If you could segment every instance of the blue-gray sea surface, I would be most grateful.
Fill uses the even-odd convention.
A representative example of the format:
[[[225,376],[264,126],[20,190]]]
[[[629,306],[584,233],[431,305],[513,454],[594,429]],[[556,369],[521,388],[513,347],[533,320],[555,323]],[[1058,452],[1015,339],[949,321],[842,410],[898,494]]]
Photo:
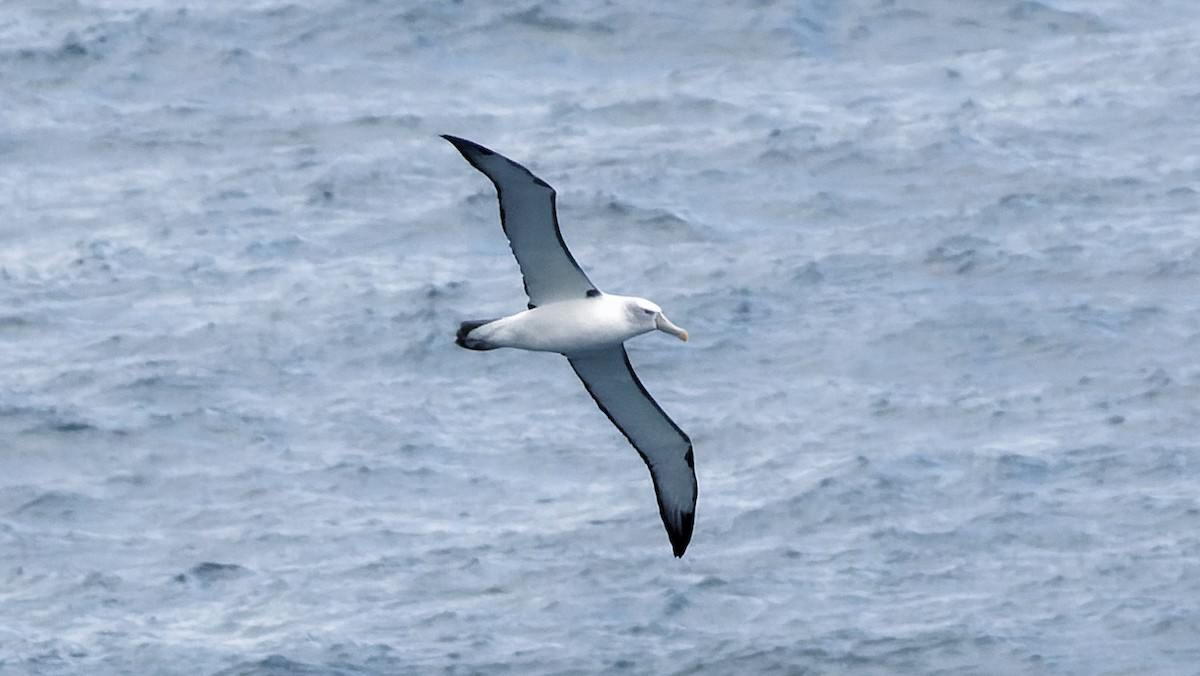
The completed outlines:
[[[941,0],[665,3],[560,1],[482,2],[7,0],[0,30],[0,674],[1197,674],[1200,664],[1200,4],[1185,0]],[[683,560],[672,558],[645,467],[556,354],[463,351],[452,344],[458,321],[522,310],[522,282],[501,233],[493,189],[439,134],[465,136],[521,161],[557,188],[564,239],[600,289],[650,297],[693,336],[687,345],[656,333],[628,345],[643,382],[694,441],[700,493],[694,540]]]

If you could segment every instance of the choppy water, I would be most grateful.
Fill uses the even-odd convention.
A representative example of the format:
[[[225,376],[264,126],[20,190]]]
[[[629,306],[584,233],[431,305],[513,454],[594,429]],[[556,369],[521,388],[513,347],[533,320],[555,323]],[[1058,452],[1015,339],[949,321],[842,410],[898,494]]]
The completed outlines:
[[[324,1],[217,3],[11,0],[0,24],[0,674],[426,674],[430,673],[1191,674],[1200,669],[1200,191],[1200,6],[1190,2],[982,2],[518,3]],[[460,134],[521,160],[557,187],[565,239],[601,289],[651,297],[693,335],[688,345],[648,335],[629,346],[644,383],[694,439],[701,493],[694,541],[684,560],[671,558],[644,468],[556,355],[464,352],[451,344],[457,320],[523,308],[519,276],[499,230],[491,186],[436,134]]]

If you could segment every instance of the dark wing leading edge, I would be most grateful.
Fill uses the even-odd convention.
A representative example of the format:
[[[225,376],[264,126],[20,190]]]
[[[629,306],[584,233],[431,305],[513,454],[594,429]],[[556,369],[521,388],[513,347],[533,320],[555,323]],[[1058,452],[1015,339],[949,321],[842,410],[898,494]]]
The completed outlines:
[[[661,516],[667,531],[676,557],[682,556],[692,536],[697,490],[691,440],[660,408],[639,381],[630,364],[624,346],[618,345],[613,347],[568,357],[570,364],[598,405],[641,455],[651,472]]]
[[[498,193],[502,225],[523,276],[525,289],[532,307],[562,300],[583,298],[595,288],[570,253],[562,239],[557,220],[554,189],[522,166],[489,149],[467,140],[447,135],[443,135],[464,157],[468,162],[492,181]]]

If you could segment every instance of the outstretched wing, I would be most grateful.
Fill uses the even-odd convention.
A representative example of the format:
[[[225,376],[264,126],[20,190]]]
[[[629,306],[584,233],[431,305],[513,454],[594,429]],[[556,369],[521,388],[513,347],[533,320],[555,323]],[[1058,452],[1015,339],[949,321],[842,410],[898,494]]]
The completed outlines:
[[[667,531],[676,557],[682,556],[691,539],[697,494],[692,445],[689,438],[663,411],[651,397],[634,373],[622,344],[610,348],[568,356],[569,362],[597,404],[637,450],[649,468],[653,480],[661,516]]]
[[[489,149],[467,140],[447,135],[443,135],[464,157],[469,163],[489,178],[497,189],[502,226],[523,275],[525,289],[532,307],[557,301],[582,298],[596,289],[572,256],[562,239],[557,220],[554,189],[522,166]]]

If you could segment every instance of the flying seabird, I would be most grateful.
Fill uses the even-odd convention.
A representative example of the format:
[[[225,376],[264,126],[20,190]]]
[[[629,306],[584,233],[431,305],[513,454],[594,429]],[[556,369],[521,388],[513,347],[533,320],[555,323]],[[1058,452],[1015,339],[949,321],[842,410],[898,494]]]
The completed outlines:
[[[604,294],[593,285],[564,244],[557,220],[554,189],[524,167],[487,148],[459,137],[443,135],[470,164],[490,179],[498,194],[501,224],[520,269],[529,300],[528,309],[502,319],[462,321],[455,344],[471,350],[489,350],[502,347],[562,353],[602,411],[638,451],[650,470],[661,515],[676,557],[682,557],[693,532],[697,488],[691,440],[660,408],[633,372],[623,341],[657,329],[687,342],[688,333],[667,319],[658,305],[642,298]]]

